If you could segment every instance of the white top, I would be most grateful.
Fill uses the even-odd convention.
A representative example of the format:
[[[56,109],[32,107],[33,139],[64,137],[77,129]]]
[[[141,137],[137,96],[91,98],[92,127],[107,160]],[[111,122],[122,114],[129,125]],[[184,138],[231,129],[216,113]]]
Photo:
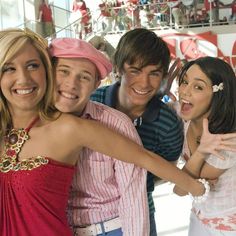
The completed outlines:
[[[221,160],[221,159],[211,155],[206,159],[206,162],[216,168],[221,169],[226,169],[226,171],[219,177],[214,190],[210,192],[208,197],[206,201],[202,203],[193,203],[193,207],[198,211],[201,218],[207,217],[206,218],[222,217],[231,215],[236,214],[236,154],[232,152],[226,151],[221,151],[221,153],[225,158],[225,160]],[[185,122],[184,126],[185,130],[185,138],[182,158],[183,156],[186,162],[186,156],[190,157],[190,152],[187,141],[186,136],[187,131],[190,122]]]

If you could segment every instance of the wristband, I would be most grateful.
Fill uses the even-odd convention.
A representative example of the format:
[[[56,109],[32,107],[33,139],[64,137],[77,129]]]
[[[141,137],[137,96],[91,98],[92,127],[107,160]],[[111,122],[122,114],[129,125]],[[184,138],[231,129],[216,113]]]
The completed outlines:
[[[202,183],[205,189],[205,191],[203,195],[199,196],[193,196],[190,192],[189,194],[193,200],[194,203],[200,203],[204,202],[207,198],[209,194],[210,190],[210,186],[208,181],[204,179],[196,179],[201,183]]]

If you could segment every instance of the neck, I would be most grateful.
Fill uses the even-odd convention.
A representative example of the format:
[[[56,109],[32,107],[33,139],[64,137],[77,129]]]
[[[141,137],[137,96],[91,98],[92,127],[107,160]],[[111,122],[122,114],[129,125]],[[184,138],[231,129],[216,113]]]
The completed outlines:
[[[126,96],[124,95],[120,95],[120,91],[118,94],[118,100],[116,105],[116,109],[124,113],[133,120],[141,116],[144,112],[146,107],[144,106],[139,106],[130,104],[126,99],[122,99]]]
[[[201,120],[197,120],[193,121],[193,119],[190,123],[190,125],[192,129],[194,132],[195,133],[199,135],[203,134],[202,133],[203,128],[202,124],[203,126],[202,121],[203,123],[202,118]]]
[[[20,113],[22,114],[11,113],[12,119],[13,128],[17,129],[22,128],[23,128],[27,127],[32,120],[39,115],[38,112],[25,112],[24,114]]]
[[[144,108],[142,107],[132,106],[134,107],[130,106],[125,106],[125,105],[118,102],[116,108],[118,110],[126,114],[129,118],[133,120],[141,116],[142,116],[143,112],[144,112]]]
[[[198,121],[198,122],[191,121],[190,126],[190,133],[192,138],[197,145],[197,147],[200,143],[200,141],[202,133],[203,128],[202,125],[202,121]]]

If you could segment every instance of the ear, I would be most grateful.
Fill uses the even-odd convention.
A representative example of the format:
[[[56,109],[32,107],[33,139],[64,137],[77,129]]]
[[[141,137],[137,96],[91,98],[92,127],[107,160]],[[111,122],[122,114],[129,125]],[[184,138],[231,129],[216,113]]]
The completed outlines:
[[[100,78],[99,80],[96,81],[95,85],[95,89],[96,89],[100,86],[101,82]]]

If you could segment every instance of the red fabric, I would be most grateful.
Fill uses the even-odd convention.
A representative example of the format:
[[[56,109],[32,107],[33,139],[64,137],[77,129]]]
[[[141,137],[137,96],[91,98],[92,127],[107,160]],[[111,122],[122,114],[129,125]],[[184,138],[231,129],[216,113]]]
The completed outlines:
[[[87,24],[90,19],[90,16],[88,15],[86,10],[83,10],[82,12],[81,10],[82,18],[81,22],[86,24],[86,22]]]
[[[90,18],[87,13],[87,9],[86,4],[85,2],[74,2],[73,5],[72,11],[76,12],[77,11],[79,10],[81,12],[82,18],[81,22],[87,24],[90,19]]]
[[[138,5],[139,1],[137,0],[131,0],[127,1],[130,2],[136,5]]]
[[[74,2],[73,4],[72,11],[82,10],[80,11],[85,10],[87,9],[86,4],[85,2]]]
[[[210,4],[209,0],[204,0],[204,4],[206,11],[209,11],[210,9]],[[211,4],[211,9],[215,8],[216,6],[215,1],[212,1]]]
[[[32,170],[28,170],[10,171],[6,173],[0,172],[0,236],[37,236],[41,235],[50,236],[56,236],[60,235],[67,236],[72,236],[72,233],[67,223],[66,210],[69,192],[70,187],[75,168],[71,166],[62,164],[55,161],[49,160],[49,163],[36,168]]]
[[[235,14],[236,12],[236,2],[234,4],[233,2],[231,8],[232,10],[232,14]]]
[[[53,21],[52,16],[52,12],[50,6],[45,4],[44,2],[42,5],[41,3],[39,10],[42,11],[42,15],[41,20],[43,22],[51,22]]]

